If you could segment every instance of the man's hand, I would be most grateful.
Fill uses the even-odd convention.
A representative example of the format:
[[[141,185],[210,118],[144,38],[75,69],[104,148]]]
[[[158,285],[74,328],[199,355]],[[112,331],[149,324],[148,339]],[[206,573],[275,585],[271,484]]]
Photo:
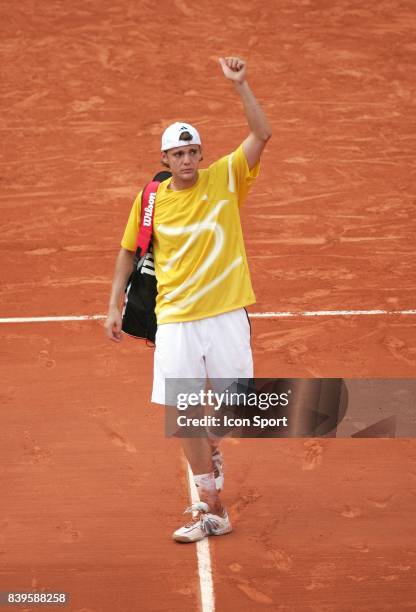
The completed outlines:
[[[122,321],[121,313],[117,307],[112,307],[109,311],[104,325],[107,337],[112,340],[119,343],[122,339],[122,335],[121,331]]]
[[[226,78],[236,83],[241,84],[245,81],[246,77],[246,63],[241,58],[235,57],[228,57],[224,58],[219,58],[220,63],[223,71]]]
[[[119,343],[122,339],[121,326],[122,328],[122,319],[120,310],[118,306],[121,302],[125,287],[129,277],[132,272],[134,265],[135,252],[126,249],[121,247],[117,258],[109,303],[108,315],[104,325],[106,335],[110,339]]]

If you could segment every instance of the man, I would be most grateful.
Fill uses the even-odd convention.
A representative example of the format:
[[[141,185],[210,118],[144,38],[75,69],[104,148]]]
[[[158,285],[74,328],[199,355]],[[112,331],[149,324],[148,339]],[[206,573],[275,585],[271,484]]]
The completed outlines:
[[[219,60],[224,74],[233,84],[242,101],[249,129],[249,135],[235,151],[214,163],[207,169],[199,169],[202,153],[201,139],[196,129],[187,123],[176,123],[169,126],[162,135],[161,162],[172,172],[172,178],[160,183],[155,203],[153,247],[158,288],[156,311],[158,325],[154,358],[153,402],[165,404],[165,378],[191,379],[197,381],[220,378],[253,378],[253,367],[250,340],[250,327],[245,307],[255,302],[246,257],[240,221],[239,208],[258,173],[260,156],[271,135],[271,128],[246,79],[246,63],[238,57],[226,57]],[[215,442],[208,436],[181,439],[185,454],[191,466],[201,501],[187,510],[198,512],[196,519],[173,533],[174,540],[185,542],[197,541],[208,535],[221,535],[231,531],[230,519],[220,500],[219,491],[222,487],[222,456]],[[120,302],[133,264],[135,243],[140,221],[140,193],[133,205],[117,259],[107,319],[105,324],[107,335],[114,341],[121,341],[121,325]]]

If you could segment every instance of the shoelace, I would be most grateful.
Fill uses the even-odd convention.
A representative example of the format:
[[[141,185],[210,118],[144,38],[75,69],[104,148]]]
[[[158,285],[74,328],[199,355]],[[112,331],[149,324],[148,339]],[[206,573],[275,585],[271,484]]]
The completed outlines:
[[[196,512],[208,513],[209,511],[209,507],[207,503],[199,501],[194,503],[190,506],[184,511],[184,514]]]
[[[197,512],[198,513],[196,517],[192,519],[189,523],[185,525],[185,528],[192,527],[196,523],[200,521],[201,528],[206,534],[210,533],[218,527],[218,522],[214,519],[205,515],[210,511],[208,504],[200,501],[193,504],[187,508],[184,512],[184,514]]]
[[[194,517],[193,517],[191,521],[185,525],[185,528],[191,527],[197,522],[201,520],[201,525],[202,529],[204,524],[202,520],[203,515],[209,511],[209,505],[204,502],[199,502],[194,503],[184,511],[184,514],[197,512],[198,514]]]

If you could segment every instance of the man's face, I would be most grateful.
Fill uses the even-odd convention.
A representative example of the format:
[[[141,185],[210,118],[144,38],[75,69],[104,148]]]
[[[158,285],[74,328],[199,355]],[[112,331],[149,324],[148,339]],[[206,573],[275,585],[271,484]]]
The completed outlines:
[[[169,164],[169,168],[173,176],[173,179],[177,178],[183,181],[192,183],[195,179],[197,174],[199,163],[201,159],[201,147],[198,145],[187,145],[170,149],[166,152],[162,152],[162,161]]]

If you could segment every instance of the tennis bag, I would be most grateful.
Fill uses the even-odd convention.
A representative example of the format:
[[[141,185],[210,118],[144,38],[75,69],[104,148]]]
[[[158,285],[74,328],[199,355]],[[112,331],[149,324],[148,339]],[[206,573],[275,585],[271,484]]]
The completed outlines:
[[[157,190],[160,183],[171,176],[170,172],[162,171],[155,175],[152,181],[145,186],[142,192],[140,229],[136,240],[134,264],[133,270],[126,284],[124,299],[124,305],[122,313],[122,331],[131,336],[155,343],[157,324],[155,310],[157,291],[157,282],[155,272],[152,242],[154,207]]]

